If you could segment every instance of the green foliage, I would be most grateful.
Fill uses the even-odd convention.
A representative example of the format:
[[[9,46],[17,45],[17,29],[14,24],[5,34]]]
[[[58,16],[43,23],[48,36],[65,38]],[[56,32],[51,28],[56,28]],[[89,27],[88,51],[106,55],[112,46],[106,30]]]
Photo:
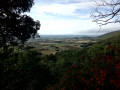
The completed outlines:
[[[3,8],[4,12],[8,10],[15,13],[23,13],[27,11],[30,11],[30,9],[34,3],[33,4],[33,0],[25,0],[27,1],[21,0],[0,0],[0,5],[1,11],[2,11]],[[1,13],[2,13],[2,12],[1,12]]]
[[[0,79],[0,83],[1,87],[0,85],[1,90],[35,90],[42,89],[46,86],[51,82],[53,76],[52,75],[50,71],[48,66],[44,64],[41,63],[41,56],[40,58],[39,53],[35,52],[28,51],[26,52],[27,51],[21,52],[11,52],[8,50],[5,52],[0,52],[0,55],[8,55],[6,56],[2,56],[4,57],[0,59],[0,64],[1,66],[0,71],[1,75]]]
[[[21,15],[21,13],[23,13],[27,11],[30,11],[30,7],[31,8],[33,4],[33,0],[0,0],[0,47],[6,48],[10,45],[16,46],[17,45],[21,43],[22,43],[22,44],[32,36],[36,36],[34,35],[37,33],[37,29],[38,31],[40,27],[40,23],[39,21],[35,21],[29,16],[25,15]]]

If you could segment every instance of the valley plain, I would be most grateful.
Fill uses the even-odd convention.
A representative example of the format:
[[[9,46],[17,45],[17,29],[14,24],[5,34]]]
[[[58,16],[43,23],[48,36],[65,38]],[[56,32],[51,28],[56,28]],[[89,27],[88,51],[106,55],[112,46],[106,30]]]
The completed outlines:
[[[79,36],[75,37],[77,36],[72,37],[68,37],[64,36],[59,37],[51,36],[53,37],[48,36],[46,37],[38,38],[34,39],[30,39],[26,44],[27,47],[31,47],[30,51],[31,50],[33,50],[41,52],[42,54],[43,55],[56,54],[54,53],[66,50],[80,50],[86,47],[91,45],[96,42],[96,39],[92,37],[77,37]]]

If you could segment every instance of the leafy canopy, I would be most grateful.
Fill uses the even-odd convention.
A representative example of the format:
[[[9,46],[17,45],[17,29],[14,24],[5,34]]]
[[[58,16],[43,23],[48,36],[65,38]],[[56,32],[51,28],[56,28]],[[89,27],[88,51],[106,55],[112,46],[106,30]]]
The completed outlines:
[[[22,13],[30,11],[30,9],[33,5],[34,4],[33,0],[0,0],[0,47],[6,48],[7,47],[11,45],[15,46],[21,43],[23,44],[23,43],[31,37],[34,37],[37,32],[40,28],[40,22],[38,21],[34,21],[31,17],[24,14]]]

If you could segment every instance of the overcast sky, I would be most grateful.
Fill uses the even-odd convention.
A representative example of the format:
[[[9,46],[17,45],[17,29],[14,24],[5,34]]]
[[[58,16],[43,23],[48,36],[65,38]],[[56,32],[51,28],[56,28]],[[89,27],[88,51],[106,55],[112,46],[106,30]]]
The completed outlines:
[[[77,35],[91,35],[95,34],[96,35],[112,31],[117,30],[120,28],[120,25],[118,24],[108,24],[107,26],[103,26],[99,33],[98,30],[99,32],[99,25],[98,25],[94,22],[92,22],[92,17],[91,19],[90,15],[92,8],[93,4],[92,0],[35,0],[35,4],[34,5],[31,9],[30,13],[27,13],[27,15],[31,16],[33,19],[38,20],[40,21],[41,25],[41,27],[39,31],[40,35]]]

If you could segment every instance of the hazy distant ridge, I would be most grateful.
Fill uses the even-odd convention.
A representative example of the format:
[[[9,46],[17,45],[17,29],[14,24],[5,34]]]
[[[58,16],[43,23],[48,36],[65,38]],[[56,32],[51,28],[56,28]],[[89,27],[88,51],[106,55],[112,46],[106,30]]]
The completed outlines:
[[[97,35],[40,35],[40,38],[57,38],[59,39],[62,38],[60,39],[65,38],[75,38],[88,37],[97,37]]]

